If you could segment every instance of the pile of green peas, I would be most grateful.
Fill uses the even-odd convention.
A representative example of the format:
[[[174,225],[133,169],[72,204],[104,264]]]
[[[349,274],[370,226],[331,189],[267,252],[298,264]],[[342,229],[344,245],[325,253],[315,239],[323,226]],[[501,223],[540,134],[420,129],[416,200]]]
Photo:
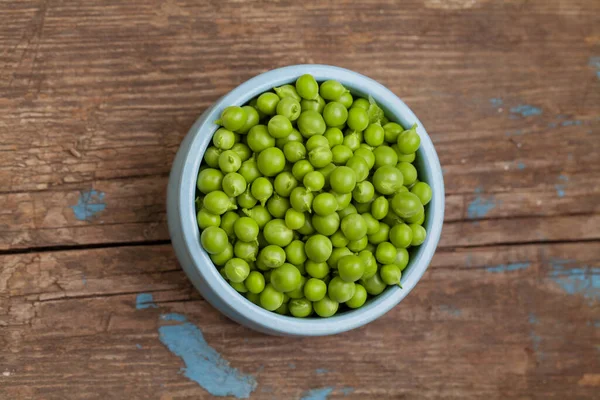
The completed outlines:
[[[430,202],[433,192],[427,183],[419,181],[417,170],[413,164],[420,142],[415,126],[405,130],[399,123],[389,121],[372,98],[356,98],[339,82],[332,80],[319,83],[309,74],[298,77],[295,85],[287,84],[262,94],[245,105],[226,107],[217,123],[220,127],[214,134],[211,146],[206,150],[197,181],[197,222],[201,231],[201,244],[225,280],[250,301],[270,311],[301,318],[311,316],[330,317],[340,311],[360,308],[371,297],[381,294],[387,286],[400,285],[401,276],[409,261],[409,248],[421,245],[426,239],[424,206]]]

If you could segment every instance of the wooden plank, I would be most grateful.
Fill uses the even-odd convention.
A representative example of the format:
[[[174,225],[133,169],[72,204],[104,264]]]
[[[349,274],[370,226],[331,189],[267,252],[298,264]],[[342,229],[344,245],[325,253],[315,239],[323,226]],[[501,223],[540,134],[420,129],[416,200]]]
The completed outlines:
[[[3,390],[13,398],[51,395],[63,398],[76,391],[81,398],[120,397],[209,398],[206,391],[179,373],[183,363],[160,342],[157,329],[165,323],[159,316],[171,313],[181,314],[202,331],[206,341],[243,373],[253,375],[259,384],[252,398],[296,398],[311,388],[333,387],[334,398],[343,397],[342,390],[354,389],[349,398],[402,397],[437,398],[450,395],[463,398],[548,396],[567,397],[590,397],[598,389],[588,382],[600,373],[597,361],[598,288],[592,285],[600,262],[600,248],[594,242],[554,245],[531,245],[439,251],[421,282],[401,305],[371,325],[339,336],[306,340],[263,336],[230,322],[200,298],[177,265],[169,245],[7,255],[1,257],[0,290],[5,296],[0,307],[0,323],[4,332],[0,353],[7,376],[3,376]],[[156,308],[136,309],[136,295],[151,292]],[[570,281],[590,284],[571,288]]]

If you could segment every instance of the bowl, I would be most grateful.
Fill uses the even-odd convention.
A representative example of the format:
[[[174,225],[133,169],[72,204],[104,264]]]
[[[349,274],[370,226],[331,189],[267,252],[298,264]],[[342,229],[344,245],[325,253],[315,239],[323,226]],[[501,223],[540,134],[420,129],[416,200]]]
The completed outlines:
[[[425,129],[415,115],[396,95],[379,83],[358,73],[334,66],[320,65],[295,65],[268,71],[245,82],[218,100],[198,118],[181,144],[174,161],[169,179],[167,199],[167,212],[169,232],[176,255],[184,271],[202,296],[212,305],[231,319],[250,328],[267,334],[285,336],[318,336],[336,334],[362,326],[385,314],[404,299],[415,286],[426,270],[433,256],[441,234],[444,212],[444,186],[440,163],[433,145]],[[361,308],[341,313],[329,318],[309,318],[303,319],[280,315],[266,310],[254,304],[241,295],[226,282],[201,246],[194,202],[197,176],[204,153],[218,127],[215,123],[224,108],[231,105],[243,105],[256,96],[277,86],[292,83],[302,74],[312,74],[318,82],[335,78],[354,94],[365,96],[371,95],[392,121],[399,122],[406,128],[417,122],[421,143],[415,163],[421,179],[431,186],[433,194],[432,200],[426,207],[427,217],[424,224],[428,234],[424,243],[411,252],[411,259],[401,278],[402,287],[389,287],[380,295],[370,300]]]

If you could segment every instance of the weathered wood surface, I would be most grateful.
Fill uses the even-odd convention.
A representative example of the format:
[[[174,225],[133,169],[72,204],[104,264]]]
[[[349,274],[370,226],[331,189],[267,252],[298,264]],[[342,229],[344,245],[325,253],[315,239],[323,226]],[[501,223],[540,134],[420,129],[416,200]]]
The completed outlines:
[[[159,340],[160,315],[177,312],[202,331],[207,342],[240,371],[254,376],[258,385],[251,398],[301,398],[309,389],[332,388],[329,398],[593,398],[600,385],[600,28],[600,3],[592,0],[508,0],[413,0],[400,2],[197,2],[185,0],[107,1],[0,1],[0,399],[131,398],[170,399],[211,397],[201,386],[178,372],[185,364]],[[230,322],[202,300],[188,282],[171,252],[165,220],[165,192],[170,164],[180,142],[195,118],[221,95],[255,74],[283,65],[314,62],[344,66],[379,80],[406,101],[429,130],[443,165],[447,197],[447,213],[440,248],[422,281],[400,306],[369,326],[331,338],[293,339],[265,337]],[[138,294],[151,293],[157,308],[136,309]]]

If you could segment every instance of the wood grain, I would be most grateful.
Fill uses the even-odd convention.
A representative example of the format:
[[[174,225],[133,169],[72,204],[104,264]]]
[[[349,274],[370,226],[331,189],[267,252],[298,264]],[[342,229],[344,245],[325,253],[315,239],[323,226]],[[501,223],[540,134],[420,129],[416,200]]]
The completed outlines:
[[[600,265],[600,61],[600,3],[592,0],[430,0],[341,2],[138,0],[128,1],[38,0],[0,1],[0,399],[169,399],[210,398],[205,390],[179,373],[183,363],[159,341],[160,316],[175,311],[202,330],[207,342],[243,373],[255,375],[258,383],[252,399],[298,399],[314,388],[332,387],[331,399],[464,398],[593,398],[600,385],[597,272]],[[442,163],[447,196],[445,223],[439,250],[419,285],[396,309],[366,327],[334,337],[311,339],[272,338],[257,334],[227,320],[197,294],[177,264],[170,247],[165,220],[165,191],[172,160],[182,139],[196,117],[215,100],[250,77],[273,68],[298,63],[334,64],[363,73],[386,85],[412,108],[429,132]],[[136,296],[150,292],[158,308],[136,309]]]

